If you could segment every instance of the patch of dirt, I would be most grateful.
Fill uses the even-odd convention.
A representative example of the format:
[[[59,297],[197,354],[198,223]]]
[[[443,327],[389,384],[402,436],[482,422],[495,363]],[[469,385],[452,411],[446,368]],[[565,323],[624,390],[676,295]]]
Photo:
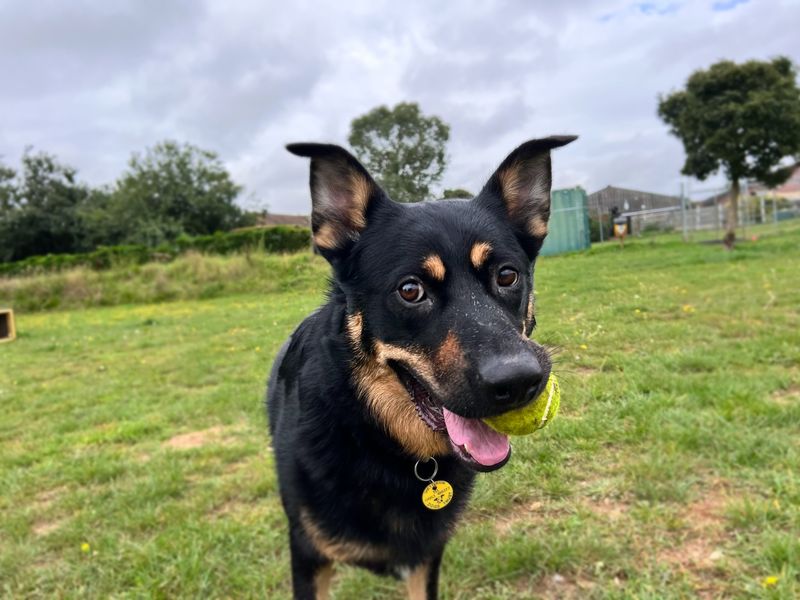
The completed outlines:
[[[515,507],[514,510],[495,515],[494,529],[499,536],[505,536],[511,534],[519,527],[525,525],[533,525],[545,523],[552,512],[547,511],[544,503],[540,501],[533,501],[526,504],[522,504]]]
[[[532,594],[533,598],[567,600],[578,599],[587,597],[595,588],[596,584],[588,579],[563,576],[559,574],[547,574],[539,579],[539,581],[532,587],[525,585],[517,585],[520,592]]]
[[[771,394],[771,399],[777,404],[781,406],[788,406],[794,403],[800,402],[800,384],[793,384],[788,387],[789,388],[777,390]]]
[[[586,377],[594,374],[600,372],[600,370],[596,368],[583,365],[575,365],[570,368],[569,372]]]
[[[228,519],[243,524],[264,523],[272,519],[277,515],[283,519],[283,512],[278,510],[277,507],[268,502],[252,500],[247,500],[240,498],[229,498],[211,509],[206,513],[210,521]]]
[[[712,576],[717,564],[725,558],[723,548],[729,537],[724,527],[725,523],[724,513],[731,496],[723,482],[716,480],[709,483],[697,500],[691,503],[682,510],[680,515],[685,524],[685,528],[672,547],[660,550],[656,557],[658,561],[690,575],[695,582],[695,591],[699,598],[711,598],[718,597],[723,583]]]
[[[626,515],[630,508],[629,503],[622,499],[618,499],[606,497],[597,498],[591,497],[584,497],[581,502],[586,508],[598,516],[610,521],[616,521]]]
[[[47,520],[37,521],[32,528],[32,532],[39,537],[48,535],[60,528],[65,524],[66,520],[65,519]]]
[[[208,516],[212,519],[223,518],[239,511],[245,503],[236,498],[231,498],[221,504],[216,506],[208,512]]]
[[[184,450],[202,447],[210,444],[221,445],[228,445],[234,442],[231,434],[239,428],[231,426],[215,426],[210,428],[177,435],[164,442],[165,447],[178,450]]]
[[[59,486],[57,487],[43,491],[36,495],[34,499],[34,506],[37,511],[42,511],[46,510],[67,491],[67,486]]]

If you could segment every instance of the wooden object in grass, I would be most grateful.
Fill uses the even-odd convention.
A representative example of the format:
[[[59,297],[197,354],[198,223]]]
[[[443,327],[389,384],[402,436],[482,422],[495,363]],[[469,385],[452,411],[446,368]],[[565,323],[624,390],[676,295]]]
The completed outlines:
[[[12,341],[16,338],[16,333],[13,310],[0,308],[0,343]]]

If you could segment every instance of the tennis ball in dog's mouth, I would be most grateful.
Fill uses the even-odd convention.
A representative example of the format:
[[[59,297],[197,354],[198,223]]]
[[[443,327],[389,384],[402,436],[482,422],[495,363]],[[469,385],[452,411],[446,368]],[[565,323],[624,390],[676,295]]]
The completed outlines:
[[[485,418],[484,421],[497,431],[509,435],[528,435],[543,427],[556,417],[560,403],[560,387],[556,376],[551,372],[544,390],[533,402],[521,408],[510,411],[494,417]]]

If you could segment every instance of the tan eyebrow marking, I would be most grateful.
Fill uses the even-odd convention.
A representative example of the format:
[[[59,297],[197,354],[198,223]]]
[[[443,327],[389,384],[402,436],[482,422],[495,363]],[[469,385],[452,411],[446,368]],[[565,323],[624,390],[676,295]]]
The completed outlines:
[[[422,264],[423,269],[433,278],[439,281],[443,281],[446,273],[446,269],[442,260],[438,255],[432,254],[425,258]]]
[[[492,246],[487,242],[477,242],[472,247],[470,254],[470,260],[475,269],[480,269],[484,262],[485,262],[492,250]]]

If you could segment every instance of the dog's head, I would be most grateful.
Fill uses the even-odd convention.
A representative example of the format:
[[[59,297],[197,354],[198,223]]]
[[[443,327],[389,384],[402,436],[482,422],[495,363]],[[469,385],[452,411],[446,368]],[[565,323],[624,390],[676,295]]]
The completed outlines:
[[[311,158],[312,231],[315,247],[333,265],[335,280],[347,298],[347,331],[353,351],[355,384],[375,417],[410,454],[420,459],[452,452],[477,471],[497,469],[507,461],[511,451],[507,437],[493,430],[481,420],[527,404],[543,391],[552,365],[546,350],[528,338],[535,325],[533,291],[533,265],[547,233],[550,205],[551,171],[550,150],[573,141],[575,136],[555,136],[526,142],[506,157],[475,199],[398,204],[392,201],[354,157],[337,145],[291,144],[286,148],[294,154]]]

